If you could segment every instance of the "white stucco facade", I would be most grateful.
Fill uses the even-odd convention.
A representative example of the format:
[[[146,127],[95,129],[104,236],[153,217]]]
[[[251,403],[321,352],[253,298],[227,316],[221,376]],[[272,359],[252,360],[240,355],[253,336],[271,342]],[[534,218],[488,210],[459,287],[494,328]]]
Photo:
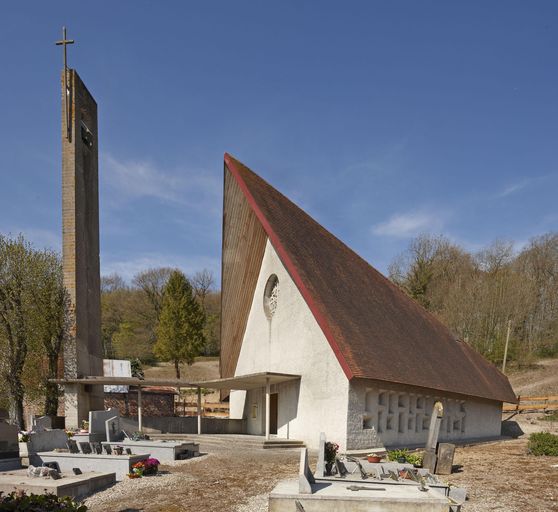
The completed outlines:
[[[495,437],[501,434],[501,402],[467,398],[412,387],[361,379],[348,380],[321,329],[268,239],[249,315],[235,374],[239,376],[262,372],[273,372],[300,375],[302,379],[272,386],[271,393],[277,393],[277,437],[303,440],[309,448],[317,448],[320,432],[325,432],[327,439],[338,443],[342,449],[365,449],[373,447],[377,443],[388,447],[421,446],[426,442],[432,408],[435,401],[443,402],[445,415],[440,432],[440,440],[452,442]],[[263,435],[265,431],[265,389],[246,391],[232,391],[230,397],[230,418],[246,418],[247,434]],[[277,275],[278,283],[276,307],[271,317],[264,307],[264,294],[271,275]]]
[[[303,298],[268,239],[236,369],[235,376],[267,371],[300,375],[302,379],[272,386],[271,393],[277,393],[278,410],[277,433],[279,437],[301,440],[310,448],[317,448],[320,432],[324,431],[328,438],[344,447],[347,435],[347,419],[349,383],[328,342]],[[248,433],[262,435],[265,431],[265,394],[263,390],[233,391],[230,397],[230,418],[246,417]],[[264,292],[268,279],[274,273],[279,280],[277,307],[270,321],[264,310]]]

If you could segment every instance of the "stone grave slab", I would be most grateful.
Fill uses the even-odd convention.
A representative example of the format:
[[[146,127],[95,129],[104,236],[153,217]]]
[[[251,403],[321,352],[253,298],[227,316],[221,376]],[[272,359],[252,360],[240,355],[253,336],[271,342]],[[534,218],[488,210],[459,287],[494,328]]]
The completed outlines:
[[[108,446],[113,452],[115,446],[120,446],[126,449],[130,449],[132,453],[150,453],[152,457],[157,458],[160,462],[166,462],[199,456],[199,444],[192,442],[182,442],[141,440],[135,441],[126,439],[118,442],[105,442],[101,443],[105,452]]]
[[[284,480],[279,483],[269,495],[269,512],[291,512],[295,510],[303,510],[307,512],[407,512],[411,510],[415,512],[449,512],[450,499],[432,489],[421,491],[415,486],[390,486],[379,483],[362,482],[357,485],[344,482],[329,482],[325,483],[317,482],[312,485],[312,494],[299,494],[298,489],[298,480]]]
[[[20,451],[24,464],[39,465],[36,455],[38,452],[49,451],[67,448],[68,437],[65,431],[60,429],[53,430],[47,430],[36,432],[31,432],[29,435],[29,440],[26,444],[20,443]]]
[[[78,475],[74,475],[72,471],[62,473],[60,479],[56,480],[48,478],[33,478],[27,476],[27,470],[23,469],[8,471],[0,474],[0,491],[6,493],[16,490],[22,490],[27,493],[40,494],[51,493],[60,496],[82,497],[111,486],[116,482],[115,473],[88,472]]]
[[[101,471],[107,473],[115,473],[117,482],[125,479],[132,469],[133,464],[149,458],[150,454],[119,455],[70,453],[66,452],[42,452],[37,454],[42,463],[57,461],[63,473],[71,473],[74,468],[78,468],[84,473],[88,472]]]

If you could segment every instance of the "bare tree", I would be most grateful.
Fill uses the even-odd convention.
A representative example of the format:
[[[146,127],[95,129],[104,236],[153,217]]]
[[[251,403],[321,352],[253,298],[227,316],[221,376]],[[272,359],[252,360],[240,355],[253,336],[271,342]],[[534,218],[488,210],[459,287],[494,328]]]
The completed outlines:
[[[119,290],[124,290],[128,288],[125,280],[117,273],[114,273],[101,277],[101,293],[108,293],[113,292]]]
[[[207,269],[202,269],[204,270],[196,272],[190,281],[194,290],[195,295],[198,299],[203,307],[205,307],[205,301],[208,293],[212,290],[214,283],[214,277],[212,272]]]
[[[163,294],[164,288],[170,276],[176,269],[165,267],[161,267],[159,268],[154,268],[143,271],[135,275],[133,279],[133,285],[141,290],[145,293],[155,312],[155,313],[158,322],[162,308]]]

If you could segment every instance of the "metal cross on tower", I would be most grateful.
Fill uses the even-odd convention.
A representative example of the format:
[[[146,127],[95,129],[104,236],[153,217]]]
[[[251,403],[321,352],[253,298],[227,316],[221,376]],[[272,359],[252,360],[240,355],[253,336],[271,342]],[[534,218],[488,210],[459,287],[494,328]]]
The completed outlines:
[[[69,95],[70,93],[68,85],[68,80],[67,53],[67,44],[74,44],[75,40],[68,40],[66,37],[66,27],[63,27],[62,31],[63,35],[63,39],[54,44],[63,46],[64,70],[64,79],[65,101],[66,124],[67,132],[67,139],[70,140],[71,138],[71,119],[69,105]]]

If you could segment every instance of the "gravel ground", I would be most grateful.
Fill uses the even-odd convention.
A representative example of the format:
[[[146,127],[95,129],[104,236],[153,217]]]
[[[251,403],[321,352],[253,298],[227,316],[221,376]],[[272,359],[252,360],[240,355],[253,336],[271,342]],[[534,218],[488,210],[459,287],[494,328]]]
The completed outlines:
[[[186,511],[207,512],[267,512],[267,496],[279,480],[296,476],[298,468],[299,450],[234,450],[233,446],[230,450],[222,450],[187,461],[179,461],[161,466],[162,475],[135,480],[126,480],[85,500],[91,512],[111,511],[124,512]],[[558,463],[558,457],[536,457],[527,455],[527,439],[517,439],[457,448],[455,462],[459,471],[443,479],[453,484],[468,488],[470,499],[463,508],[464,512],[499,510],[508,512],[531,511],[558,511],[558,469],[550,466]],[[311,467],[316,463],[312,457]]]
[[[267,495],[279,480],[296,476],[298,469],[299,450],[267,450],[237,451],[233,449],[219,451],[184,461],[178,461],[160,466],[161,475],[133,480],[127,479],[104,491],[91,496],[85,502],[91,512],[111,511],[126,512],[140,511],[151,512],[159,511],[172,512],[185,511],[208,512],[242,512],[267,511]]]

